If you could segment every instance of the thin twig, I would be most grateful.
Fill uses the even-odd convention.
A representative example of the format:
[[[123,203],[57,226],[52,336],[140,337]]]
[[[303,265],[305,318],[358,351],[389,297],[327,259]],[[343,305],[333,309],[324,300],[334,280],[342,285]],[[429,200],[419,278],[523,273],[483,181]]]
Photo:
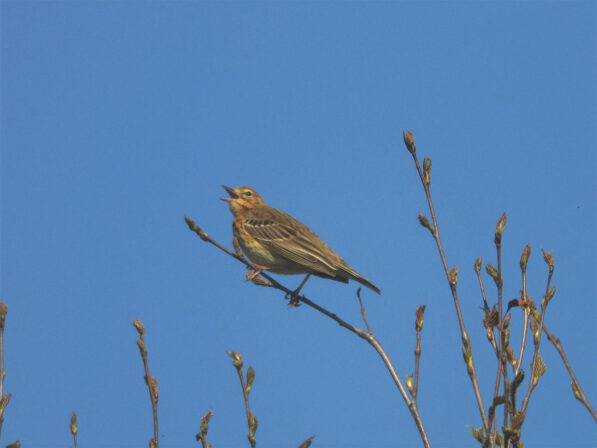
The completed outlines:
[[[255,448],[256,444],[255,434],[258,426],[258,418],[251,412],[249,404],[249,394],[252,387],[252,384],[255,377],[254,370],[250,366],[247,372],[247,384],[245,381],[242,370],[243,366],[243,359],[240,353],[229,351],[228,354],[233,360],[233,364],[236,369],[240,382],[243,394],[247,419],[248,429],[249,430],[248,439],[252,448]]]
[[[535,368],[538,358],[544,319],[549,299],[551,283],[554,270],[553,257],[550,253],[543,251],[545,260],[549,268],[548,278],[546,286],[546,291],[541,304],[541,313],[537,332],[534,336],[535,348],[531,364],[532,367],[531,378],[527,392],[522,403],[521,412],[525,413],[533,390],[536,386],[538,381],[535,380]]]
[[[499,388],[501,381],[503,365],[498,352],[498,368],[494,385],[493,400],[492,404],[489,410],[489,423],[490,427],[494,426],[495,418],[495,408],[494,404],[499,396]],[[488,433],[489,437],[489,447],[493,448],[495,442],[495,438],[496,434],[492,432]],[[502,339],[501,334],[501,330],[499,330],[500,340]]]
[[[200,428],[200,432],[196,436],[196,440],[201,442],[202,448],[208,448],[212,446],[207,440],[207,435],[209,427],[209,423],[213,414],[213,409],[210,409],[202,418]]]
[[[70,428],[74,443],[74,448],[78,448],[78,440],[77,442],[78,432],[77,415],[74,411],[71,417],[70,424]]]
[[[457,278],[451,274],[444,252],[439,232],[437,220],[430,192],[430,175],[431,163],[430,159],[426,159],[425,173],[421,168],[416,152],[416,148],[413,134],[409,131],[403,134],[405,144],[412,156],[423,186],[431,215],[433,224],[430,230],[436,243],[442,263],[446,277],[448,281],[452,295],[456,311],[463,344],[463,352],[465,354],[467,369],[473,388],[479,411],[483,422],[483,427],[488,435],[490,432],[490,426],[485,411],[473,359],[473,355],[469,337],[466,331],[465,325],[456,288]]]
[[[510,381],[508,376],[507,369],[506,355],[505,352],[501,361],[502,363],[502,371],[504,382],[504,396],[507,400],[510,396]],[[509,406],[505,405],[504,406],[503,426],[507,426],[509,423],[508,415],[509,411]],[[515,403],[511,403],[511,410],[515,410]],[[509,448],[510,444],[510,439],[508,439],[507,448]]]
[[[4,363],[4,333],[6,317],[8,312],[8,307],[4,302],[0,302],[0,437],[1,437],[3,421],[4,421],[4,412],[11,398],[11,394],[4,395],[4,380],[5,376]]]
[[[480,271],[480,266],[482,262],[480,256],[475,264],[475,272],[476,272],[480,288],[484,305],[484,309],[486,316],[491,315],[491,311],[488,305],[484,285]],[[495,340],[495,336],[493,326],[489,325],[490,326],[486,326],[487,337],[494,350],[494,352],[499,359],[498,349]]]
[[[372,332],[368,322],[366,310],[365,310],[360,294],[362,288],[359,287],[357,290],[357,295],[360,306],[361,312],[362,317],[365,324],[370,335]]]
[[[415,368],[413,390],[412,396],[415,403],[417,399],[418,390],[419,370],[420,359],[421,355],[421,334],[423,326],[424,314],[426,306],[427,305],[423,305],[418,307],[416,311],[415,327],[416,333],[416,346],[414,351],[415,361]]]
[[[499,319],[498,328],[499,332],[498,369],[496,381],[496,386],[499,386],[500,376],[503,376],[504,384],[503,397],[509,397],[509,381],[506,360],[506,352],[508,343],[506,335],[507,326],[504,320],[503,305],[503,287],[501,241],[502,243],[502,235],[506,225],[507,216],[504,212],[497,223],[494,241],[496,247],[497,263],[497,277],[496,282],[498,297],[498,307]],[[508,406],[504,405],[503,426],[508,427]],[[497,388],[494,392],[494,402],[498,395]]]
[[[531,253],[531,247],[528,243],[523,250],[521,255],[520,264],[522,276],[522,295],[521,299],[518,303],[523,310],[523,328],[519,355],[514,366],[514,382],[515,384],[509,392],[509,398],[512,410],[511,415],[511,420],[518,415],[522,415],[522,420],[518,429],[519,431],[524,419],[524,414],[519,414],[516,406],[517,398],[517,391],[524,377],[524,371],[521,371],[524,354],[525,350],[529,324],[530,306],[530,300],[527,293],[527,282],[526,280],[527,266]],[[507,448],[509,448],[512,442],[512,437],[507,438]],[[532,382],[534,372],[531,372],[531,380]],[[517,437],[520,437],[518,432]]]
[[[157,406],[159,394],[157,379],[150,375],[147,356],[147,350],[144,339],[145,330],[142,322],[137,318],[132,324],[136,329],[140,336],[137,343],[142,359],[145,374],[144,378],[146,385],[147,385],[152,407],[154,431],[154,438],[150,442],[150,448],[159,448],[159,440],[158,419]]]
[[[547,327],[544,324],[543,330],[550,342],[554,345],[561,357],[566,367],[573,382],[572,383],[573,391],[576,398],[582,403],[583,403],[595,420],[597,421],[597,414],[589,402],[568,360],[566,356],[562,345],[560,339],[548,331]]]
[[[526,344],[526,340],[528,331],[529,307],[528,304],[529,304],[527,295],[526,274],[527,263],[531,253],[531,247],[528,243],[522,253],[520,263],[522,274],[522,295],[521,300],[527,304],[523,307],[524,315],[522,340],[519,355],[515,369],[515,375],[517,375],[521,367]]]
[[[315,434],[307,439],[297,447],[300,448],[309,448],[311,445],[312,440],[317,436]]]
[[[6,316],[8,312],[8,307],[4,302],[0,302],[0,398],[4,396],[4,379],[5,375],[4,368],[4,332],[5,326]]]
[[[287,297],[292,297],[296,300],[316,310],[335,321],[342,327],[352,332],[370,344],[378,353],[395,383],[416,424],[425,447],[430,447],[430,443],[426,434],[423,423],[416,407],[416,403],[410,399],[405,388],[400,379],[394,367],[381,344],[373,334],[356,327],[344,321],[335,314],[325,309],[302,295],[293,297],[293,292],[281,284],[265,272],[259,274],[269,281],[269,286],[287,293]],[[250,263],[224,247],[214,240],[205,232],[189,217],[184,218],[190,230],[197,234],[202,240],[212,244],[230,256],[236,259],[247,266],[251,267]]]
[[[480,289],[482,296],[484,310],[488,312],[490,311],[490,308],[487,301],[486,296],[485,290],[482,278],[480,273],[482,264],[482,258],[480,257],[479,256],[475,262],[474,269],[477,274],[480,287]]]

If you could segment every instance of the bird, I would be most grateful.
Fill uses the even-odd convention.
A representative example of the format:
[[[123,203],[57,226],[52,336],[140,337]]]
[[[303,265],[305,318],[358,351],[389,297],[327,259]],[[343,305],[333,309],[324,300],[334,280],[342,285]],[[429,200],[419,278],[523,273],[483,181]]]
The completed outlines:
[[[278,274],[307,274],[304,279],[291,296],[296,297],[311,275],[346,283],[350,280],[355,280],[380,295],[382,291],[369,280],[355,271],[321,239],[304,224],[288,214],[267,205],[263,199],[255,189],[245,186],[233,188],[222,185],[230,197],[221,199],[229,204],[230,211],[233,215],[233,244],[238,255],[244,259],[242,252],[251,260],[254,272],[249,279],[256,278],[263,270]]]

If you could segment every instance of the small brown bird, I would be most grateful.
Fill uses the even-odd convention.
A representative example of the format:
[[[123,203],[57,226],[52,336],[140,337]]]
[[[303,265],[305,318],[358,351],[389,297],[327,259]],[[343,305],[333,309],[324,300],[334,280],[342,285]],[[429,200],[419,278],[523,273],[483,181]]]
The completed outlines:
[[[347,283],[351,278],[381,295],[380,289],[355,271],[321,239],[305,225],[289,215],[268,205],[254,189],[245,186],[232,189],[223,185],[230,197],[221,199],[227,202],[234,217],[233,224],[233,245],[241,257],[239,246],[252,262],[255,272],[252,279],[264,270],[279,274],[308,274],[293,294],[295,297],[311,275]]]

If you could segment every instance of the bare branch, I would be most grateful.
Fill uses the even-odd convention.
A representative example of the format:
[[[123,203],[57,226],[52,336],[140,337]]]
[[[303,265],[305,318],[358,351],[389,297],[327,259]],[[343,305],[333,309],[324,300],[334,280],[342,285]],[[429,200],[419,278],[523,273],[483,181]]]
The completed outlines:
[[[307,439],[302,443],[301,444],[298,448],[309,448],[311,445],[312,440],[317,436],[315,434]]]
[[[372,334],[372,332],[367,319],[367,314],[362,301],[360,293],[362,288],[359,287],[357,290],[357,297],[360,305],[361,313],[363,320],[366,325],[369,334]]]
[[[431,231],[437,246],[446,277],[448,281],[452,295],[458,319],[463,345],[463,352],[467,369],[473,388],[479,411],[483,422],[483,426],[488,435],[490,432],[490,428],[484,407],[472,354],[472,350],[462,314],[457,291],[457,274],[454,270],[450,270],[446,259],[441,241],[437,220],[430,190],[430,182],[431,160],[425,158],[424,165],[424,170],[422,170],[416,153],[416,148],[412,132],[408,131],[403,133],[404,142],[413,159],[424,189],[432,219],[432,225],[426,226]]]
[[[547,306],[553,294],[551,290],[551,282],[554,270],[554,259],[552,254],[542,249],[544,255],[544,259],[549,268],[545,295],[542,300],[541,307],[541,313],[538,319],[536,315],[537,314],[536,309],[532,310],[532,319],[538,320],[538,327],[533,333],[535,348],[531,364],[532,368],[530,384],[522,404],[521,412],[526,413],[527,408],[532,392],[536,386],[541,375],[537,375],[537,367],[539,363],[539,351],[544,320]]]
[[[529,309],[528,302],[526,284],[526,272],[527,264],[531,254],[531,247],[528,243],[522,251],[520,263],[522,274],[522,295],[521,300],[527,305],[523,307],[524,314],[523,331],[519,355],[515,369],[515,375],[518,374],[521,367],[526,344],[527,333],[528,329]]]
[[[213,409],[210,409],[202,418],[200,428],[200,432],[196,436],[196,440],[201,442],[203,448],[208,448],[210,445],[207,440],[207,436],[209,423],[213,415]]]
[[[256,444],[255,434],[258,427],[258,418],[251,412],[249,404],[249,396],[255,376],[255,373],[251,365],[247,371],[247,382],[245,382],[242,369],[243,367],[243,358],[241,354],[236,352],[228,351],[227,353],[233,360],[232,364],[236,369],[242,389],[249,433],[248,434],[248,439],[252,448],[255,448]]]
[[[595,420],[597,421],[597,414],[590,404],[566,356],[562,345],[560,339],[548,331],[547,327],[544,324],[543,331],[546,335],[549,341],[553,344],[560,355],[567,369],[572,380],[572,387],[575,397],[582,403],[583,403]]]
[[[77,437],[78,433],[77,418],[77,414],[73,411],[70,421],[70,430],[73,437],[74,444],[74,448],[78,448],[78,444]]]
[[[502,235],[505,229],[507,218],[506,212],[502,214],[496,226],[496,231],[494,237],[494,242],[496,247],[497,261],[498,265],[497,269],[491,268],[488,264],[486,268],[489,274],[493,277],[496,284],[498,296],[498,323],[497,327],[499,332],[498,359],[498,365],[494,390],[493,403],[499,398],[499,387],[501,378],[503,377],[504,383],[503,397],[507,398],[509,395],[509,381],[506,362],[506,353],[509,336],[508,338],[509,331],[507,328],[507,324],[504,320],[503,305],[503,285],[502,268],[501,249]],[[504,406],[503,426],[508,426],[508,406]],[[490,418],[489,422],[490,428],[493,422]],[[492,417],[495,418],[495,413]]]
[[[494,328],[499,324],[499,318],[498,313],[494,306],[493,310],[490,310],[486,297],[485,289],[480,271],[482,263],[481,257],[478,257],[475,263],[475,267],[474,267],[478,280],[482,296],[484,306],[483,309],[485,313],[485,318],[483,321],[486,331],[487,338],[492,346],[497,357],[499,358],[498,349],[495,340]]]
[[[158,418],[157,407],[159,392],[157,379],[150,375],[147,356],[147,350],[144,339],[145,328],[139,319],[137,319],[131,323],[136,329],[140,336],[137,341],[137,345],[140,351],[145,373],[144,379],[146,384],[147,385],[152,407],[154,431],[154,436],[149,443],[150,448],[159,448],[159,441]]]
[[[423,326],[424,318],[424,314],[426,305],[422,305],[417,308],[416,313],[415,325],[416,335],[416,345],[414,353],[415,357],[415,368],[413,390],[412,395],[415,403],[417,399],[418,390],[419,370],[420,359],[421,353],[421,334]]]
[[[425,447],[431,447],[415,402],[410,399],[405,388],[387,354],[381,344],[373,334],[352,325],[346,322],[333,313],[329,311],[302,295],[294,295],[294,291],[287,288],[265,272],[259,274],[269,281],[271,287],[285,292],[286,296],[304,304],[318,311],[336,322],[342,327],[350,331],[366,341],[375,349],[381,358],[395,383],[416,424]],[[197,234],[202,240],[214,245],[227,254],[241,262],[247,266],[251,267],[250,263],[243,258],[225,248],[214,240],[205,232],[189,217],[184,218],[190,230]]]
[[[4,302],[0,302],[0,437],[1,437],[3,421],[4,421],[4,412],[11,398],[11,394],[4,395],[4,379],[6,373],[4,369],[4,333],[6,317],[8,312],[8,306]]]

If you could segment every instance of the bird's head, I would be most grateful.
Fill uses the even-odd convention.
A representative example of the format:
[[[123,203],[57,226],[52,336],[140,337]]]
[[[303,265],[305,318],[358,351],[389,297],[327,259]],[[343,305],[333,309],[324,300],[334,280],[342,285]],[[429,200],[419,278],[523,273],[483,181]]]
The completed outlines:
[[[222,200],[228,202],[231,211],[234,215],[243,210],[257,208],[266,205],[265,201],[261,197],[254,189],[245,186],[239,187],[233,189],[226,186],[221,186],[226,190],[230,197],[228,198],[222,198]]]

